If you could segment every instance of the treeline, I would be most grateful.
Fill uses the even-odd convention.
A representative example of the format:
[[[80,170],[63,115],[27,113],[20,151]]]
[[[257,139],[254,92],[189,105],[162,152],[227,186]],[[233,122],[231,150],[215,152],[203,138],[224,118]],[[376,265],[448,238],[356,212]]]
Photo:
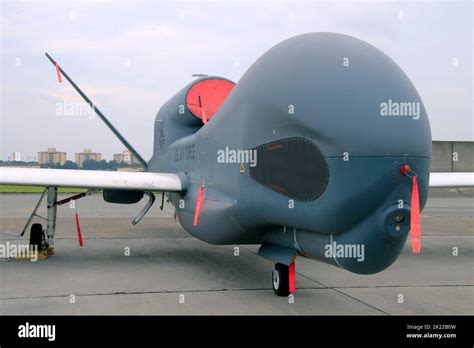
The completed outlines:
[[[42,168],[63,169],[73,169],[96,170],[106,170],[115,171],[119,168],[126,168],[130,167],[135,168],[140,168],[143,166],[140,164],[130,164],[122,162],[118,162],[113,160],[109,161],[103,160],[99,161],[88,159],[83,162],[83,165],[81,169],[75,162],[68,160],[62,165],[59,163],[53,163],[43,164],[39,166]],[[29,166],[36,167],[40,165],[37,162],[13,161],[4,161],[0,160],[0,166]]]

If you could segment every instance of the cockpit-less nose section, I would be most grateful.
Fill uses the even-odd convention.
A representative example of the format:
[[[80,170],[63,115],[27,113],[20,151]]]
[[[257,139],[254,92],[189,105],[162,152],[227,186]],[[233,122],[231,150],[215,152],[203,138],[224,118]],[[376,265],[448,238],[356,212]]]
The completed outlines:
[[[395,63],[382,52],[364,42],[344,35],[323,33],[298,36],[275,46],[260,58],[235,86],[226,80],[203,79],[188,86],[171,99],[159,112],[156,120],[160,136],[162,127],[167,129],[168,147],[172,154],[171,172],[185,172],[191,183],[186,193],[171,193],[170,199],[177,208],[177,217],[185,229],[198,238],[214,244],[258,243],[262,245],[259,254],[279,264],[273,276],[279,279],[294,278],[289,274],[296,256],[300,255],[330,263],[356,273],[373,273],[381,271],[393,263],[401,251],[411,227],[413,177],[417,180],[418,212],[426,203],[431,153],[431,139],[429,123],[423,103],[411,82]],[[156,152],[150,163],[156,170],[166,167],[168,152]],[[279,281],[275,291],[282,296],[288,294],[292,282]],[[178,113],[179,105],[186,105],[185,111],[202,121],[191,120],[183,121],[183,115]],[[214,100],[208,96],[211,86],[219,87]],[[194,121],[195,127],[183,135],[183,122],[189,127]],[[205,99],[217,107],[204,107]],[[402,166],[409,166],[409,172],[401,173]]]
[[[221,77],[201,76],[182,89],[162,106],[155,119],[153,156],[147,163],[53,59],[59,79],[64,76],[129,150],[143,163],[146,173],[130,173],[12,168],[0,168],[0,184],[38,185],[47,187],[48,212],[46,238],[38,244],[53,248],[57,207],[65,202],[57,200],[57,186],[81,187],[104,190],[104,199],[117,203],[135,203],[147,193],[150,208],[154,201],[153,191],[163,191],[175,208],[177,218],[185,230],[200,239],[213,244],[260,244],[259,254],[276,263],[271,281],[276,295],[285,296],[295,291],[295,260],[297,256],[323,261],[356,273],[369,274],[382,271],[397,259],[409,235],[415,253],[420,253],[420,232],[419,215],[427,200],[428,186],[474,186],[473,173],[430,174],[431,140],[429,120],[422,100],[408,77],[387,55],[361,40],[335,33],[312,33],[291,38],[273,47],[252,65],[237,84]],[[36,224],[32,230],[37,237],[41,240],[42,229]],[[134,221],[138,222],[145,213],[144,209]]]

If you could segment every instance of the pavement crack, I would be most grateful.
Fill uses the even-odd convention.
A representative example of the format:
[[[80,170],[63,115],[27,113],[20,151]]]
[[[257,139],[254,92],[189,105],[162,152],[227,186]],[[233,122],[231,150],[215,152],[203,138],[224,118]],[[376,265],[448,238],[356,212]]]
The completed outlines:
[[[390,315],[390,314],[368,303],[357,298],[346,293],[335,288],[333,290],[343,295],[369,307],[386,315]]]
[[[194,293],[225,292],[256,291],[271,291],[271,288],[223,288],[219,289],[210,289],[188,290],[174,290],[126,291],[103,292],[97,293],[93,293],[73,294],[77,297],[110,296],[117,295],[135,295],[158,294],[171,294]],[[333,290],[353,299],[356,300],[382,312],[383,311],[351,296],[339,289],[359,289],[382,288],[393,288],[408,287],[413,288],[436,287],[473,287],[474,285],[423,285],[421,286],[363,286],[341,287],[298,287],[298,290]],[[39,299],[70,297],[70,294],[57,294],[55,295],[33,296],[21,296],[0,298],[0,301],[11,300]]]
[[[381,288],[422,288],[445,287],[474,287],[474,285],[470,284],[427,284],[423,285],[383,285],[361,286],[339,286],[329,287],[327,288],[334,289],[369,289],[374,288],[372,289]]]
[[[107,296],[120,295],[135,295],[158,294],[172,294],[195,293],[224,292],[254,291],[272,291],[272,288],[223,288],[219,289],[212,289],[190,290],[168,290],[146,291],[119,291],[111,292],[93,293],[73,294],[77,297]],[[9,300],[37,299],[58,298],[69,297],[71,294],[59,294],[57,295],[31,296],[21,297],[23,296],[16,297],[4,298],[0,298],[0,301]],[[300,290],[320,290],[323,288],[315,288],[308,287],[304,288],[300,288]]]

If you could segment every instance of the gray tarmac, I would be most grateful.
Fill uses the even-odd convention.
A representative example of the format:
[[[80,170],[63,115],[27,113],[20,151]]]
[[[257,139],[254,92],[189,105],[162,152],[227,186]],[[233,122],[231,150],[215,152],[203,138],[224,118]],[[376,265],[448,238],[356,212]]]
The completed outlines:
[[[297,290],[293,303],[274,295],[270,284],[272,263],[256,255],[259,246],[213,246],[200,241],[189,235],[174,220],[172,207],[167,204],[163,212],[158,209],[160,199],[143,220],[134,227],[130,223],[143,204],[119,205],[105,203],[99,194],[77,201],[84,242],[84,248],[78,245],[73,209],[66,205],[59,208],[55,248],[56,254],[46,261],[0,260],[0,314],[133,314],[161,314],[284,315],[288,314],[323,315],[389,315],[474,314],[474,199],[471,191],[437,190],[432,193],[422,216],[422,249],[420,255],[413,255],[408,243],[399,259],[387,270],[375,275],[366,276],[356,275],[329,265],[301,258],[297,260]],[[21,231],[39,196],[35,195],[0,195],[0,231]],[[0,234],[0,243],[27,243],[27,238],[17,239],[5,234]],[[239,247],[239,255],[235,257],[235,247]],[[457,256],[452,253],[457,248]]]

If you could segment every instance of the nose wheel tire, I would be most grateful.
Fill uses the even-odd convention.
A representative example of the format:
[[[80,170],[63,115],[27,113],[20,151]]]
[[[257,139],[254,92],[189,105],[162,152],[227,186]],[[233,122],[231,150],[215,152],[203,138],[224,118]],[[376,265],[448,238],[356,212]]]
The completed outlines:
[[[278,296],[287,296],[290,294],[289,287],[289,266],[280,263],[276,263],[272,275],[272,284],[274,292]]]

